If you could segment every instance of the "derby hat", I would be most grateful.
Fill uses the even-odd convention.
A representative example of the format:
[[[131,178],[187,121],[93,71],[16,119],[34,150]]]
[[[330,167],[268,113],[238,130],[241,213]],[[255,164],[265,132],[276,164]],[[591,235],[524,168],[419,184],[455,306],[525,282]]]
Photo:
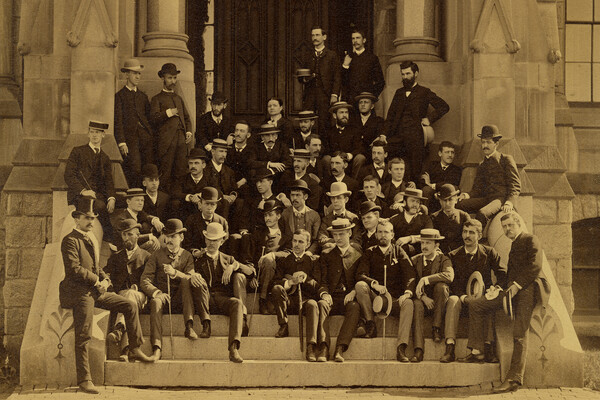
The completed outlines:
[[[210,158],[208,156],[204,149],[196,147],[195,147],[193,148],[192,148],[187,156],[188,159],[202,159],[206,161]]]
[[[131,189],[127,189],[125,194],[124,197],[127,198],[131,198],[141,196],[146,196],[146,192],[143,189],[139,188],[129,188]]]
[[[460,189],[457,189],[454,185],[447,183],[448,184],[443,184],[437,191],[435,195],[438,200],[444,200],[457,195],[461,193]]]
[[[267,214],[266,213],[278,210],[281,211],[284,209],[283,205],[280,201],[276,199],[271,199],[273,200],[268,200],[264,202],[263,213]]]
[[[370,212],[378,211],[381,212],[382,208],[371,201],[365,201],[361,203],[360,210],[360,216],[365,215]]]
[[[299,121],[304,120],[309,120],[318,119],[318,115],[316,115],[314,111],[310,110],[306,110],[304,111],[300,111],[295,119]]]
[[[422,126],[424,141],[424,146],[426,146],[431,143],[432,143],[435,137],[435,133],[433,127],[429,125],[420,125]]]
[[[144,69],[144,65],[141,65],[139,60],[138,60],[134,58],[126,60],[125,59],[124,65],[121,69],[121,72],[127,72],[129,71],[140,72]]]
[[[92,128],[100,130],[107,130],[110,124],[97,121],[90,120],[88,125],[91,129]]]
[[[426,228],[428,229],[422,229],[420,232],[420,239],[423,240],[441,240],[445,239],[445,237],[440,235],[440,234],[439,230],[431,228]]]
[[[163,233],[163,234],[167,236],[171,236],[179,233],[186,232],[187,230],[183,225],[182,221],[179,219],[175,218],[167,220],[164,224]]]
[[[498,140],[502,138],[502,136],[499,132],[498,126],[494,125],[484,125],[481,130],[481,133],[477,135],[479,138],[484,139],[491,139]]]
[[[160,71],[158,71],[158,76],[162,78],[164,74],[176,75],[180,73],[181,71],[177,69],[176,65],[172,63],[166,63],[164,64],[163,64]]]
[[[218,104],[226,103],[228,102],[228,98],[222,92],[218,91],[216,91],[208,98],[211,103]]]
[[[374,103],[378,101],[378,98],[373,94],[369,92],[361,92],[360,94],[354,97],[354,99],[357,103],[358,102],[362,99],[369,99]]]
[[[256,171],[256,172],[254,176],[254,181],[259,181],[266,178],[270,178],[273,179],[274,175],[274,174],[270,169],[266,168],[261,168]]]
[[[303,68],[299,68],[301,69],[297,69],[295,75],[297,78],[302,77],[311,77],[312,75],[311,70],[309,69]]]
[[[71,214],[73,218],[77,218],[80,215],[84,215],[90,217],[97,217],[98,215],[94,210],[94,203],[95,199],[91,197],[85,196],[81,196],[77,201],[75,205],[75,210]]]
[[[335,197],[341,195],[347,195],[349,196],[353,193],[347,189],[347,187],[346,183],[342,182],[333,182],[330,187],[330,191],[325,194],[330,197]]]
[[[143,179],[144,178],[158,178],[160,177],[157,166],[154,164],[145,164],[142,168],[141,174]]]
[[[301,190],[309,194],[311,193],[311,189],[308,186],[307,182],[301,179],[297,180],[294,180],[292,185],[288,187],[288,189],[291,193],[292,190]]]
[[[281,133],[281,130],[275,126],[274,126],[270,124],[262,124],[258,133],[260,135],[276,133]]]
[[[335,113],[338,109],[342,108],[346,108],[348,110],[353,109],[354,107],[345,101],[337,101],[339,102],[335,102],[329,109],[330,114],[331,113]]]
[[[373,300],[373,312],[376,313],[376,316],[381,319],[385,319],[390,314],[392,306],[392,298],[389,292],[387,290],[386,293],[382,295],[377,295]]]
[[[466,289],[466,295],[476,298],[482,297],[485,289],[485,284],[481,272],[475,270],[469,277]]]
[[[213,149],[218,148],[229,149],[232,147],[228,145],[226,140],[218,138],[214,138],[211,144]]]
[[[405,197],[410,197],[417,198],[423,200],[427,200],[427,198],[423,197],[423,193],[422,190],[414,188],[406,188],[403,192],[399,192],[399,194],[403,195]]]
[[[206,230],[203,230],[203,235],[204,235],[206,239],[213,240],[217,240],[222,238],[226,236],[227,234],[224,230],[223,226],[219,223],[215,222],[210,222],[207,226]]]
[[[306,149],[294,149],[293,152],[293,158],[297,158],[310,159],[311,157],[311,153]]]
[[[118,228],[117,228],[119,232],[126,232],[131,230],[135,228],[141,229],[141,224],[138,223],[138,222],[131,218],[128,218],[123,220],[119,223]]]
[[[345,218],[336,218],[336,219],[332,221],[332,225],[327,228],[328,231],[333,232],[338,231],[342,231],[354,228],[356,226],[349,219]]]
[[[208,186],[202,189],[200,193],[200,197],[203,201],[207,201],[216,202],[220,201],[219,194],[216,188]]]

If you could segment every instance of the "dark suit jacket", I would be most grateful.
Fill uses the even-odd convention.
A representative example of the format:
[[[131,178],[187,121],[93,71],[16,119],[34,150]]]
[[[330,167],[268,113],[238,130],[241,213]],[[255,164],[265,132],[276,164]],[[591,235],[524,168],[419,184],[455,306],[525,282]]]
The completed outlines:
[[[258,208],[259,205],[263,198],[259,195],[250,197],[245,204],[244,211],[244,216],[243,220],[240,224],[240,229],[246,229],[252,232],[258,227],[263,227],[265,226],[263,210]],[[273,194],[264,201],[277,199],[276,198],[275,194]]]
[[[298,130],[294,130],[291,141],[287,145],[292,149],[306,149],[309,143],[309,139],[308,138],[305,140],[300,132],[299,128]],[[317,130],[317,124],[315,124],[311,130],[311,134],[315,134]]]
[[[301,258],[297,259],[295,253],[291,253],[284,258],[277,260],[275,274],[272,281],[272,286],[279,285],[284,286],[286,280],[290,280],[295,272],[302,271],[307,274],[307,279],[302,284],[302,291],[303,297],[305,297],[305,293],[310,297],[318,299],[323,291],[320,285],[315,278],[315,274],[319,274],[317,261],[313,261],[310,256],[304,254]]]
[[[358,216],[350,211],[346,210],[344,217],[350,220],[351,223],[355,224],[355,226],[352,230],[352,235],[350,239],[350,242],[355,248],[360,249],[361,247],[361,222]],[[330,236],[327,228],[331,226],[333,221],[336,217],[334,215],[332,211],[331,213],[325,216],[321,220],[321,224],[318,236],[320,244],[322,245],[333,240]]]
[[[156,216],[162,221],[166,221],[166,213],[170,198],[169,194],[159,190],[157,193],[157,200],[155,204],[148,196],[145,200],[143,209],[147,214]]]
[[[315,161],[315,165],[309,164],[307,168],[307,173],[312,173],[316,175],[321,181],[321,182],[327,177],[330,175],[329,171],[326,171],[323,162],[321,158],[317,158]]]
[[[329,129],[325,138],[326,141],[325,146],[325,153],[331,155],[336,151],[341,151],[352,154],[354,156],[365,153],[363,146],[363,142],[361,137],[361,133],[357,127],[353,125],[348,125],[340,132],[337,126],[334,125]]]
[[[312,209],[308,208],[303,217],[304,227],[311,235],[311,243],[307,251],[309,251],[313,254],[317,254],[318,250],[318,235],[320,227],[321,219],[318,213]],[[300,228],[296,225],[293,206],[291,206],[286,208],[283,212],[280,220],[289,228],[289,232],[293,233]]]
[[[251,155],[255,150],[254,149],[255,146],[253,142],[248,141],[246,147],[240,152],[237,151],[234,146],[228,151],[227,156],[225,163],[228,166],[233,170],[235,174],[235,178],[236,182],[244,178],[248,181],[247,185],[252,185],[251,178],[251,169],[249,160]]]
[[[184,235],[184,239],[182,247],[191,252],[194,249],[204,249],[206,246],[205,241],[205,237],[203,233],[207,227],[207,223],[204,219],[200,211],[187,217],[184,225],[187,230]],[[212,220],[209,222],[216,222],[222,225],[225,232],[226,233],[225,240],[227,240],[229,236],[229,228],[227,220],[221,216],[215,213]]]
[[[307,172],[301,179],[306,182],[311,192],[306,202],[307,205],[314,210],[318,210],[320,208],[321,202],[322,189],[318,182],[309,176]],[[295,178],[295,173],[293,169],[287,170],[282,174],[278,184],[279,192],[288,193],[288,188],[293,185]]]
[[[484,158],[477,168],[472,190],[470,194],[471,198],[487,198],[491,201],[495,199],[500,199],[503,203],[509,201],[514,205],[516,199],[519,195],[521,190],[520,179],[515,161],[512,156],[503,154],[497,151],[493,155],[488,158]]]
[[[361,257],[357,272],[357,280],[364,281],[370,286],[374,281],[384,286],[384,273],[386,268],[386,286],[393,299],[397,299],[408,290],[414,294],[416,285],[416,277],[415,270],[407,254],[400,246],[392,245],[384,255],[379,246],[373,246],[367,249]],[[393,255],[395,249],[395,257]]]
[[[431,215],[431,218],[434,228],[439,230],[441,235],[446,238],[440,241],[440,249],[444,254],[448,254],[451,251],[461,246],[463,242],[462,235],[463,224],[470,219],[469,214],[461,210],[455,210],[454,214],[451,216],[446,215],[443,210],[439,210]]]
[[[458,188],[460,184],[462,173],[462,168],[456,165],[450,164],[444,171],[442,168],[441,163],[438,159],[437,161],[432,161],[425,166],[421,174],[428,173],[430,178],[430,182],[436,184],[436,188],[439,189],[442,184],[449,183],[453,185]],[[424,180],[421,179],[419,183],[419,187],[424,187],[425,185]]]
[[[269,153],[262,142],[256,145],[249,154],[249,166],[254,170],[261,168],[267,168],[268,162],[280,162],[285,164],[286,168],[292,168],[292,158],[291,158],[288,146],[281,139],[277,139],[272,149]]]
[[[82,190],[90,189],[95,191],[98,198],[104,201],[111,197],[115,197],[115,192],[111,162],[107,154],[102,149],[97,156],[87,143],[86,145],[74,147],[71,152],[67,161],[64,174],[64,180],[68,187],[67,198],[68,204],[74,204]],[[98,175],[94,173],[96,165],[98,168]],[[99,163],[95,164],[97,160],[96,157],[99,157]]]
[[[201,192],[204,187],[209,186],[213,183],[206,172],[206,167],[203,176],[200,181],[196,184],[192,178],[191,174],[187,174],[183,177],[177,178],[172,188],[171,198],[179,200],[184,201],[187,194],[196,194]]]
[[[281,233],[281,237],[278,243],[273,241],[269,240],[269,231],[267,227],[263,225],[256,228],[251,235],[251,248],[250,253],[252,258],[252,262],[257,265],[260,258],[263,254],[262,250],[264,245],[264,254],[278,251],[287,252],[291,250],[291,243],[293,235],[288,226],[280,219],[278,225]]]
[[[378,98],[385,85],[385,81],[382,69],[378,57],[371,52],[365,50],[359,55],[354,52],[350,53],[352,60],[348,69],[342,68],[343,89],[344,88],[343,96],[351,105],[355,102],[354,97],[363,92],[370,92]]]
[[[288,146],[288,148],[293,148],[293,143],[292,139],[294,134],[294,126],[293,122],[289,119],[282,116],[282,118],[278,119],[276,123],[276,127],[282,131],[278,134],[278,140],[280,140]],[[261,144],[260,135],[256,135],[255,140],[257,145]],[[266,124],[270,122],[270,117],[263,120],[262,124]]]
[[[502,287],[506,287],[506,270],[500,266],[500,257],[494,248],[488,246],[479,244],[475,255],[471,261],[471,255],[467,255],[464,246],[459,247],[448,254],[453,266],[454,272],[454,279],[450,286],[451,294],[459,296],[466,294],[468,280],[473,272],[478,271],[481,273],[486,289],[492,285],[492,276],[491,271],[493,271],[496,277],[496,283]]]
[[[342,181],[347,185],[348,190],[352,192],[350,196],[349,200],[346,204],[346,208],[352,211],[358,211],[356,208],[356,200],[358,196],[359,192],[361,188],[357,180],[352,177],[346,173]],[[325,195],[323,197],[325,206],[327,206],[331,203],[329,197],[325,194],[330,191],[331,184],[336,181],[335,177],[329,175],[322,180],[321,183],[322,188]]]
[[[147,296],[151,297],[153,293],[159,290],[164,293],[167,293],[167,275],[164,273],[163,264],[171,264],[177,272],[176,277],[171,279],[170,285],[172,293],[176,293],[179,287],[180,279],[189,279],[189,274],[193,271],[194,267],[193,257],[188,251],[181,248],[179,257],[175,260],[170,257],[170,253],[167,247],[163,247],[151,254],[146,263],[146,266],[140,280],[141,289]]]
[[[237,191],[237,186],[235,176],[235,172],[231,168],[224,164],[222,165],[220,173],[217,171],[212,161],[209,161],[203,173],[207,176],[207,181],[220,192],[219,195],[230,195],[232,192]]]
[[[373,110],[371,114],[364,125],[359,115],[355,121],[355,125],[359,131],[365,153],[370,153],[369,147],[375,138],[384,133],[384,119],[374,114]]]
[[[305,97],[309,91],[320,90],[321,86],[327,96],[340,93],[341,85],[341,62],[335,51],[325,48],[320,57],[316,56],[314,48],[312,48],[302,56],[301,64],[303,68],[309,68],[312,73],[317,73],[316,77],[306,84]]]
[[[394,197],[400,192],[404,192],[407,186],[407,181],[403,179],[402,183],[397,188],[391,181],[391,176],[389,176],[387,180],[382,183],[381,193],[384,197],[384,201],[390,206],[394,203]]]
[[[212,112],[210,111],[203,114],[199,113],[196,114],[201,116],[197,118],[196,132],[195,136],[196,140],[195,147],[199,147],[204,148],[205,145],[212,142],[216,138],[218,138],[226,140],[228,135],[233,131],[233,127],[231,119],[223,114],[222,115],[222,119],[220,124],[217,124],[212,117]]]
[[[412,219],[409,224],[406,219],[403,211],[390,218],[390,222],[391,222],[394,228],[394,237],[397,239],[404,236],[413,235],[420,235],[420,229],[433,228],[433,224],[430,217],[426,215],[419,213]]]
[[[134,285],[136,285],[140,291],[140,286],[141,276],[144,270],[147,261],[151,254],[137,246],[129,260],[127,256],[127,252],[124,248],[116,253],[114,253],[110,256],[104,269],[105,273],[110,277],[112,284],[112,290],[117,293],[122,290],[129,289]],[[128,270],[128,265],[132,269],[130,274]]]
[[[359,172],[358,177],[359,184],[361,184],[368,175],[371,175],[378,178],[380,183],[382,187],[382,193],[383,191],[383,187],[385,183],[391,180],[391,177],[387,165],[384,166],[383,172],[380,178],[374,165],[371,161],[371,163],[363,165]],[[385,189],[388,190],[390,189]],[[393,197],[392,200],[393,202]]]
[[[125,143],[130,147],[132,142],[129,136],[138,133],[144,133],[143,137],[138,138],[141,141],[148,141],[152,142],[154,138],[149,121],[150,111],[150,104],[147,95],[138,88],[131,97],[128,88],[125,86],[115,94],[115,108],[114,115],[115,119],[114,134],[117,143]],[[144,129],[138,131],[138,122]]]
[[[454,278],[454,272],[451,260],[446,255],[437,253],[430,266],[430,274],[425,275],[424,257],[422,253],[410,258],[417,274],[417,280],[427,276],[429,281],[429,286],[433,287],[436,283],[440,282],[450,284]]]
[[[542,271],[543,257],[541,246],[538,238],[534,235],[528,233],[522,232],[512,243],[507,266],[507,277],[505,289],[516,283],[525,289],[534,283],[536,284],[537,298],[542,305],[546,305],[548,301],[550,293],[550,286],[545,276]]]
[[[362,249],[363,253],[369,248],[374,246],[378,246],[379,242],[377,238],[376,232],[374,232],[369,238],[367,230],[366,230],[363,225],[361,236]]]
[[[152,98],[151,103],[151,112],[150,117],[155,129],[157,137],[157,156],[159,159],[164,156],[172,142],[177,138],[177,131],[181,130],[184,132],[191,131],[192,127],[189,115],[182,98],[178,94],[162,91]],[[168,117],[165,110],[177,107],[179,116]]]
[[[213,265],[212,259],[205,253],[195,262],[195,272],[200,273],[206,282],[210,291],[213,293],[220,293],[228,295],[230,297],[234,297],[233,290],[232,279],[226,286],[222,282],[223,271],[230,265],[236,262],[235,258],[233,256],[225,254],[219,251],[217,264]],[[241,272],[233,272],[236,273],[243,273]]]
[[[347,294],[354,289],[356,282],[356,275],[361,255],[360,251],[350,246],[343,258],[340,252],[340,250],[337,246],[329,252],[321,255],[319,262],[319,276],[318,280],[324,290],[331,294]]]
[[[118,232],[118,228],[122,221],[126,219],[133,219],[142,225],[140,232],[142,234],[148,234],[152,232],[152,221],[155,216],[150,215],[143,211],[143,210],[139,212],[136,218],[131,214],[127,208],[116,210],[110,217],[111,224],[115,232]],[[124,245],[120,234],[116,233],[118,234],[113,235],[113,243],[118,249],[122,249]],[[139,240],[137,244],[142,244],[144,241]]]
[[[61,245],[61,252],[63,260],[65,272],[65,277],[59,286],[59,296],[61,307],[66,308],[72,308],[79,297],[88,293],[95,297],[99,296],[99,293],[95,287],[95,283],[109,277],[103,271],[96,263],[94,248],[92,244],[84,239],[84,235],[74,230],[63,238]]]

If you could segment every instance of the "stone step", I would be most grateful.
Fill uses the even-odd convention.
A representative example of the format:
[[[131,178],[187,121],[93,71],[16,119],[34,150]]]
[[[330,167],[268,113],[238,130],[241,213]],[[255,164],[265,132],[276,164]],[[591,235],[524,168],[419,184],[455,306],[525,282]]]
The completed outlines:
[[[304,360],[304,354],[300,350],[299,339],[295,337],[279,338],[257,337],[244,337],[241,342],[240,353],[243,358],[250,360]],[[175,336],[173,340],[175,349],[174,356],[175,360],[226,360],[228,356],[228,338],[223,336],[206,339],[190,340],[182,336]],[[371,339],[354,339],[343,356],[348,360],[382,360],[384,350],[386,359],[395,361],[397,342],[395,337],[385,337],[385,348],[382,346],[383,337]],[[430,339],[425,339],[425,360],[436,361],[444,354],[445,344],[436,344]],[[162,360],[172,360],[172,349],[169,335],[164,335],[162,346]],[[467,353],[467,339],[458,339],[455,352],[457,357],[464,357]],[[145,337],[145,342],[142,346],[142,350],[149,356],[152,352],[149,337]],[[117,359],[119,352],[112,345],[108,355],[108,359]],[[331,340],[330,355],[333,356],[336,339],[334,336]],[[408,356],[412,355],[412,343],[409,344]]]
[[[113,361],[105,361],[105,385],[128,386],[173,387],[333,387],[341,386],[412,387],[439,387],[476,385],[500,380],[500,369],[498,364],[466,364],[454,363],[444,364],[433,361],[426,361],[418,364],[402,363],[395,361],[347,361],[343,363],[309,363],[305,361],[251,361],[247,360],[239,365],[228,361],[184,360],[162,360],[154,364],[128,363]]]

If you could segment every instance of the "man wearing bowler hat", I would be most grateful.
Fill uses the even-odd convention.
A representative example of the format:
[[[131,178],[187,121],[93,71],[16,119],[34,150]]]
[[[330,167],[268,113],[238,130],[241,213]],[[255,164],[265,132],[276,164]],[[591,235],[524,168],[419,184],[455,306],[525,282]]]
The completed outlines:
[[[125,86],[115,94],[114,127],[114,136],[124,160],[123,168],[129,187],[139,187],[141,183],[141,173],[142,165],[154,162],[154,135],[149,122],[150,118],[150,103],[147,95],[138,88],[144,66],[136,59],[127,59],[120,71],[125,74],[126,80]]]
[[[154,164],[147,164],[142,167],[142,184],[145,189],[145,191],[147,198],[144,203],[144,207],[143,209],[147,214],[157,216],[162,221],[167,221],[168,206],[170,202],[170,195],[159,189],[160,185],[160,177],[157,166]]]
[[[230,209],[235,209],[234,204],[238,197],[237,189],[238,189],[234,171],[224,163],[231,148],[224,139],[213,139],[211,149],[211,159],[207,164],[205,171],[207,178],[213,187],[219,191],[222,198],[219,204],[218,209],[219,214],[228,219],[230,214]]]
[[[214,222],[221,224],[226,235],[225,240],[229,239],[229,228],[228,221],[222,216],[215,212],[220,199],[218,191],[214,187],[206,186],[200,193],[200,200],[198,204],[198,208],[199,212],[195,212],[188,217],[184,225],[187,230],[184,240],[183,246],[186,250],[190,251],[196,259],[201,255],[201,251],[205,248],[204,231],[209,223]]]
[[[109,124],[90,120],[88,130],[89,143],[85,145],[74,147],[71,152],[67,161],[64,174],[64,180],[68,187],[67,194],[67,201],[69,205],[75,205],[82,196],[95,198],[94,204],[95,210],[98,214],[98,219],[103,228],[105,241],[110,241],[112,237],[112,227],[110,223],[109,215],[115,210],[115,192],[111,161],[108,156],[101,148],[102,141]]]
[[[61,307],[73,309],[73,321],[75,341],[75,358],[77,373],[77,383],[82,391],[88,393],[98,393],[91,379],[88,351],[94,314],[94,306],[124,314],[131,353],[137,358],[143,361],[151,361],[148,357],[143,354],[140,347],[143,342],[143,336],[138,315],[138,307],[135,302],[115,293],[107,292],[112,283],[104,271],[99,265],[100,251],[99,244],[91,232],[94,221],[97,215],[94,210],[95,199],[86,196],[82,196],[77,199],[72,216],[75,221],[76,227],[62,239],[61,250],[65,272],[65,277],[59,286],[59,298]]]
[[[170,188],[176,178],[183,176],[187,173],[186,158],[188,145],[192,140],[192,124],[183,99],[175,93],[178,75],[180,72],[174,63],[165,63],[157,74],[163,81],[163,90],[152,98],[150,114],[151,121],[157,130],[156,159],[159,164],[159,170],[161,174],[161,182],[164,188]]]
[[[410,362],[423,362],[424,350],[424,313],[433,314],[432,333],[434,343],[440,343],[442,339],[442,332],[443,314],[449,295],[449,286],[454,278],[454,271],[450,259],[439,251],[439,243],[443,238],[437,229],[421,229],[420,238],[422,253],[412,257],[411,261],[417,273],[416,277],[417,283],[415,291],[413,326],[414,355]]]
[[[364,155],[365,151],[360,132],[357,126],[349,123],[350,116],[349,112],[353,107],[346,102],[343,101],[334,103],[329,110],[333,116],[335,123],[327,132],[325,145],[326,149],[325,153],[331,156],[334,152],[339,151],[347,153],[351,166],[352,175],[355,179],[358,176],[360,169],[365,163],[366,159]]]
[[[319,246],[318,239],[318,235],[321,219],[318,213],[306,204],[311,194],[311,190],[305,180],[294,180],[288,187],[291,206],[286,208],[282,213],[281,219],[284,225],[288,226],[290,232],[294,232],[301,228],[310,233],[310,240],[306,252],[310,255],[317,255]]]
[[[312,110],[307,110],[303,111],[300,111],[297,117],[295,118],[298,123],[299,130],[294,131],[292,138],[291,149],[307,149],[310,139],[310,135],[316,133],[315,123],[318,117]]]
[[[478,136],[481,140],[481,148],[485,159],[478,165],[472,188],[470,193],[463,192],[456,207],[469,213],[476,213],[476,217],[485,229],[487,223],[497,213],[501,210],[506,213],[513,211],[515,202],[520,193],[521,183],[516,164],[512,156],[501,153],[497,150],[498,144],[502,136],[499,132],[498,127],[494,125],[485,125]]]
[[[471,218],[466,212],[455,208],[460,190],[450,183],[440,185],[435,194],[435,197],[441,205],[441,209],[431,214],[431,218],[434,228],[439,230],[444,239],[440,243],[440,250],[445,254],[459,247],[463,244],[462,234],[463,230],[463,224]]]
[[[182,313],[185,326],[185,336],[191,340],[199,338],[193,328],[193,315],[194,307],[190,287],[190,275],[195,267],[192,255],[181,247],[186,230],[179,219],[171,219],[166,221],[163,233],[165,238],[166,246],[161,248],[152,254],[148,260],[141,278],[141,288],[149,299],[150,307],[150,318],[151,340],[153,352],[153,359],[160,360],[162,353],[163,312],[170,302],[173,313]]]
[[[203,188],[213,185],[205,171],[208,160],[208,156],[204,150],[200,148],[192,148],[187,156],[187,161],[189,173],[177,179],[172,187],[171,193],[172,195],[171,208],[173,213],[179,216],[183,222],[191,215],[197,211],[197,206],[200,200],[200,194]]]
[[[309,190],[308,194],[307,205],[314,210],[319,210],[322,190],[318,182],[311,175],[307,173],[307,167],[309,166],[311,156],[308,150],[304,149],[295,149],[293,152],[293,169],[285,171],[280,178],[278,186],[282,192],[289,190],[289,187],[293,185],[295,180],[303,180],[307,185]]]
[[[374,106],[378,99],[375,95],[369,92],[362,92],[354,97],[359,113],[359,120],[354,121],[359,130],[363,147],[366,151],[379,136],[383,132],[384,120],[382,117],[375,115]]]
[[[195,146],[203,148],[210,152],[213,140],[216,138],[226,140],[232,129],[231,119],[224,113],[228,104],[228,99],[222,92],[216,91],[208,98],[211,106],[211,110],[205,113],[198,107],[196,115],[198,115],[196,127],[196,141]]]
[[[421,202],[426,199],[422,195],[422,190],[408,188],[398,194],[404,197],[405,204],[403,209],[397,214],[391,217],[390,220],[394,228],[395,235],[398,244],[402,245],[409,256],[415,255],[421,252],[419,240],[420,231],[423,229],[433,228],[433,224],[430,217],[421,211]]]
[[[283,141],[277,138],[281,132],[279,128],[266,124],[262,124],[258,133],[261,139],[261,143],[259,143],[254,147],[253,151],[249,156],[249,162],[250,166],[255,172],[259,169],[264,168],[268,168],[274,174],[279,175],[292,166],[292,161],[288,146]]]
[[[359,216],[360,214],[363,229],[362,230],[362,236],[361,240],[363,253],[370,247],[378,245],[379,241],[377,237],[376,232],[382,208],[374,202],[368,200],[361,203]]]

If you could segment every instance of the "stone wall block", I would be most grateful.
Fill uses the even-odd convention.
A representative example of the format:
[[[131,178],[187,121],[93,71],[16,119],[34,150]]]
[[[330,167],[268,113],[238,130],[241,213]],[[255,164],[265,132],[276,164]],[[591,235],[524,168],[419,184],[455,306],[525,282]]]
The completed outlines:
[[[8,335],[4,335],[4,344],[5,344],[9,359],[9,365],[10,365],[18,369],[20,362],[20,349],[23,339],[23,334],[10,335],[6,334]]]
[[[47,231],[47,218],[43,217],[7,217],[6,226],[6,245],[9,247],[44,247],[46,243]]]
[[[18,278],[21,268],[21,249],[7,249],[5,258],[6,262],[6,277],[10,279]]]
[[[52,217],[46,217],[46,224],[45,241],[44,245],[50,243],[52,243],[52,232],[53,234],[52,228],[53,228],[52,224],[53,222]]]
[[[22,212],[24,215],[37,216],[47,216],[52,215],[52,194],[26,193],[22,197]]]
[[[558,223],[571,223],[574,221],[573,216],[573,208],[572,201],[566,200],[558,200]],[[599,208],[600,210],[600,205]]]
[[[559,285],[572,286],[572,260],[567,258],[568,259],[562,259],[558,260],[557,265],[557,274],[556,278]]]
[[[559,290],[562,298],[569,314],[571,317],[575,308],[573,293],[570,285],[558,285]]]
[[[6,281],[4,288],[4,299],[6,308],[17,307],[29,307],[32,300],[36,282],[34,279],[12,279]]]
[[[0,229],[4,230],[5,226],[5,221],[7,213],[8,201],[8,195],[4,192],[0,193]],[[0,242],[0,243],[4,243],[4,239],[3,238]]]
[[[26,325],[29,312],[29,307],[13,307],[5,310],[5,333],[9,335],[16,335],[23,334],[25,330]]]
[[[594,218],[598,216],[598,203],[595,195],[591,194],[587,195],[580,195],[581,200],[583,219]]]
[[[44,252],[44,248],[27,248],[21,250],[21,262],[19,274],[19,277],[26,279],[37,279],[43,256]]]
[[[582,195],[576,195],[572,202],[573,220],[573,222],[578,221],[584,219],[583,214],[581,198],[579,197]]]
[[[12,216],[21,215],[22,195],[21,193],[11,193],[7,195],[7,215]]]
[[[557,219],[557,212],[558,206],[556,200],[534,199],[533,204],[533,220],[534,224],[551,224],[556,223]]]
[[[571,258],[572,254],[572,232],[570,224],[557,224],[553,225],[534,225],[534,232],[539,238],[547,257],[553,259]]]

